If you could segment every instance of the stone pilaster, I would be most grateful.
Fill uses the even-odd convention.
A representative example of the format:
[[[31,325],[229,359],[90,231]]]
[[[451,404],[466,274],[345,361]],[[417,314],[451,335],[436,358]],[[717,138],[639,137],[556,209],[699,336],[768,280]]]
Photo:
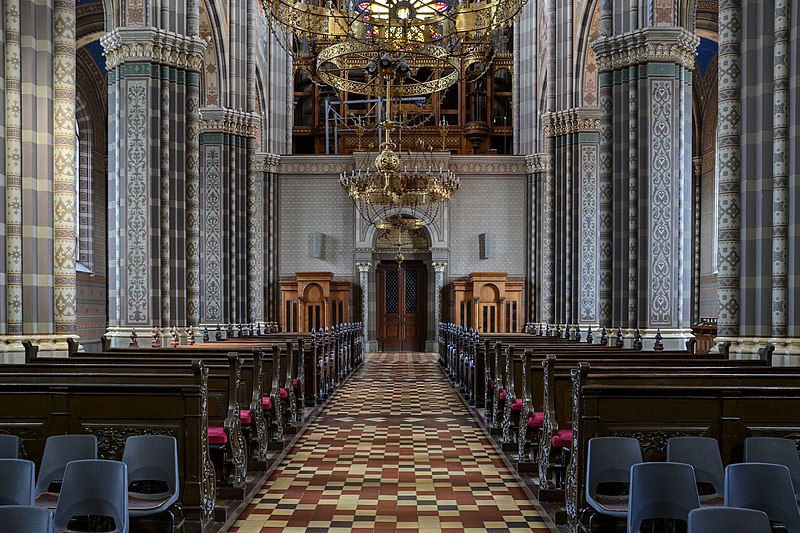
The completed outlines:
[[[702,183],[702,164],[703,160],[702,156],[692,158],[693,182],[693,237],[692,242],[693,254],[692,277],[693,282],[692,287],[692,312],[691,319],[692,323],[699,321],[700,317],[700,301],[701,257],[701,215]]]
[[[249,315],[251,320],[260,321],[264,320],[265,308],[263,299],[264,289],[264,262],[263,231],[264,216],[263,191],[264,179],[257,179],[256,170],[256,148],[257,140],[255,136],[247,138],[247,179],[248,197],[247,204],[248,218],[247,225],[248,237],[247,250],[248,272],[248,289]],[[256,9],[255,0],[248,0],[247,5],[247,41],[246,68],[247,112],[253,115],[256,113],[256,67],[255,63],[256,51]],[[260,134],[259,128],[256,134]]]
[[[257,180],[256,171],[261,167],[255,160],[254,145],[260,119],[254,114],[214,107],[203,109],[200,136],[201,195],[204,200],[200,225],[204,237],[200,247],[200,277],[205,281],[200,288],[202,305],[200,321],[204,323],[237,323],[250,321],[263,314],[263,303],[254,306],[249,297],[253,287],[263,287],[263,276],[256,281],[250,268],[255,260],[259,262],[264,248],[260,241],[262,218],[258,211],[263,201],[262,184]]]
[[[542,261],[541,251],[542,247],[543,220],[542,212],[543,204],[541,200],[549,162],[547,154],[541,153],[526,156],[526,169],[529,177],[528,184],[528,204],[531,215],[528,233],[528,253],[529,261],[526,267],[527,271],[528,287],[526,295],[527,322],[537,322],[543,316],[540,279],[541,275],[539,266]]]
[[[369,272],[372,266],[371,261],[359,261],[355,263],[359,273],[359,283],[361,290],[361,319],[363,326],[363,341],[365,347],[368,341],[369,307]]]
[[[612,239],[610,258],[613,262],[611,312],[613,323],[601,325],[620,326],[630,330],[639,327],[647,338],[660,329],[667,343],[681,349],[683,338],[689,335],[691,293],[689,276],[683,271],[691,266],[691,162],[688,154],[691,148],[691,73],[698,39],[681,27],[649,27],[599,39],[595,44],[600,75],[600,104],[601,198],[608,192],[609,182],[613,197],[603,199],[603,208],[610,208]],[[608,224],[601,213],[601,246],[607,246]],[[605,269],[605,258],[601,256],[601,272]],[[601,273],[601,292],[605,289]]]
[[[442,293],[444,285],[444,276],[447,265],[447,261],[433,261],[432,265],[434,269],[435,278],[434,283],[435,290],[434,297],[434,312],[435,316],[434,323],[437,329],[443,313],[443,306]]]
[[[171,325],[198,324],[199,274],[197,269],[199,235],[198,146],[199,102],[199,71],[206,43],[195,34],[187,36],[150,27],[121,27],[101,38],[107,60],[109,91],[109,297],[109,335],[127,338],[132,327],[148,330],[154,326],[162,328],[162,334]]]

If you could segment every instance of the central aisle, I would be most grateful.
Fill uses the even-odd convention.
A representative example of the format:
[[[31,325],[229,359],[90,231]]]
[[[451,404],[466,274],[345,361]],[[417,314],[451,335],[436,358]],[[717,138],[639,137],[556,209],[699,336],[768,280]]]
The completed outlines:
[[[371,353],[356,374],[336,392],[329,404],[308,428],[231,530],[240,533],[283,531],[440,531],[551,531],[537,509],[439,370],[436,354],[412,353]]]

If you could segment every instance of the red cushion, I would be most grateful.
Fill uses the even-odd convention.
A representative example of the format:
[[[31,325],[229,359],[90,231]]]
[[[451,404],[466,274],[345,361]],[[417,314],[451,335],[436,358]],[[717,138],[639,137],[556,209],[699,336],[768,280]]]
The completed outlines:
[[[552,437],[551,442],[552,446],[559,448],[567,447],[571,446],[572,442],[572,429],[559,429],[558,434]]]
[[[495,389],[496,387],[496,380],[491,380],[490,379],[489,384],[490,389]]]
[[[299,381],[296,377],[294,380],[293,378],[293,386],[296,388],[300,387],[299,386]]]
[[[505,400],[507,395],[507,393],[505,390],[501,390],[499,394],[499,399],[501,400]]]
[[[252,422],[252,418],[250,410],[240,410],[240,419],[242,424],[247,425],[251,424]]]
[[[272,402],[270,397],[266,396],[265,395],[262,399],[262,405],[264,410],[270,410],[272,407]]]
[[[534,412],[532,416],[528,418],[528,427],[543,427],[544,417],[543,412]]]
[[[284,388],[280,388],[279,393],[279,395],[281,399],[285,399],[288,398],[288,391]]]
[[[523,403],[523,399],[517,399],[511,406],[511,410],[517,411],[521,411]]]
[[[223,427],[219,426],[210,426],[208,429],[209,444],[224,444],[228,442],[228,437]]]

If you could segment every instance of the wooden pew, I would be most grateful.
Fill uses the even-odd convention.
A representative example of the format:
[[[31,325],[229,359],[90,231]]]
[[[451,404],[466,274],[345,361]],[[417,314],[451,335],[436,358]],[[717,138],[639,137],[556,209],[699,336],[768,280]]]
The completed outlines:
[[[206,401],[209,426],[223,428],[225,442],[218,445],[210,443],[212,451],[219,450],[220,464],[217,487],[219,498],[243,499],[248,467],[247,445],[243,436],[240,412],[241,397],[246,397],[245,405],[250,405],[254,380],[243,383],[241,359],[235,352],[230,352],[225,360],[205,360],[204,365],[207,376],[207,388]],[[0,372],[23,372],[33,369],[37,372],[56,374],[60,372],[75,373],[85,376],[112,374],[130,375],[148,373],[158,374],[175,372],[193,361],[189,358],[176,358],[167,361],[162,358],[138,357],[108,357],[101,357],[60,359],[55,361],[51,358],[37,358],[24,365],[3,365]],[[259,426],[264,427],[263,418]]]
[[[651,459],[662,457],[667,439],[674,436],[696,435],[714,437],[719,441],[723,463],[728,464],[741,461],[744,439],[749,436],[767,435],[780,436],[796,435],[800,430],[797,410],[800,405],[800,368],[758,368],[700,372],[674,370],[661,372],[619,371],[596,369],[586,362],[577,365],[572,376],[572,400],[573,432],[572,451],[566,477],[566,512],[571,524],[577,528],[579,515],[587,506],[585,499],[585,483],[588,440],[600,436],[626,436],[638,438],[644,450],[644,458]]]
[[[207,414],[208,372],[201,362],[196,361],[166,372],[148,372],[132,373],[71,371],[68,367],[56,372],[11,371],[7,368],[0,372],[0,429],[21,437],[25,457],[39,463],[48,435],[71,433],[91,433],[97,436],[101,457],[120,459],[126,438],[131,435],[148,434],[166,434],[174,436],[178,441],[181,494],[180,501],[186,515],[186,532],[201,533],[212,524],[215,500],[215,479],[209,453],[207,436],[208,422]]]

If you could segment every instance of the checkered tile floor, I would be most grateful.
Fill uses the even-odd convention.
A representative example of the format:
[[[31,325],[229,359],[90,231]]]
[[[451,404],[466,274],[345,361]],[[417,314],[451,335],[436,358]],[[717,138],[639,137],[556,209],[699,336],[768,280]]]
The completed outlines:
[[[241,533],[290,531],[321,532],[352,531],[510,531],[551,532],[538,505],[532,503],[439,370],[435,354],[409,353],[372,353],[353,378],[343,385],[289,453],[230,531]]]

